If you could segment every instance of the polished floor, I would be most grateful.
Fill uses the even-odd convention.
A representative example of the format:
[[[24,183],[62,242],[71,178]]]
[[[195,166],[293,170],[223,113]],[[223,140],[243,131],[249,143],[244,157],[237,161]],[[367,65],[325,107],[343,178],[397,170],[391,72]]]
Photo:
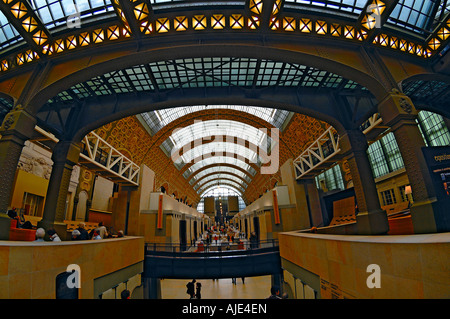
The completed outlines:
[[[271,276],[260,276],[258,277],[248,277],[242,282],[241,278],[236,278],[236,284],[233,284],[231,278],[214,280],[210,279],[202,279],[196,280],[202,284],[201,294],[203,299],[265,299],[270,295],[271,281]],[[161,295],[162,299],[189,299],[189,297],[186,293],[186,284],[191,280],[167,279],[163,279],[161,282]]]

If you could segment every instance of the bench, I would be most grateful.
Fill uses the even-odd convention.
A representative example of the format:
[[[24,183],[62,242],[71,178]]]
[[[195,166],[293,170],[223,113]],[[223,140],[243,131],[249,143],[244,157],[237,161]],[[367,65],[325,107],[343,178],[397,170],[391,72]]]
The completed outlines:
[[[17,228],[17,220],[15,219],[11,219],[9,238],[10,241],[34,241],[36,238],[36,230],[34,229],[27,229]]]

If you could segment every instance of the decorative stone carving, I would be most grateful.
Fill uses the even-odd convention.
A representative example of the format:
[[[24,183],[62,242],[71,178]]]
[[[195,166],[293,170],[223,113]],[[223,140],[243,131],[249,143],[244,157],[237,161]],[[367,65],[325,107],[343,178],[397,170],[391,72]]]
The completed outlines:
[[[408,100],[404,98],[400,98],[399,105],[400,103],[400,106],[405,112],[410,113],[412,112],[412,106],[408,101]]]
[[[49,180],[51,174],[52,168],[52,166],[42,157],[37,158],[33,157],[29,157],[27,158],[22,157],[19,162],[18,167],[20,169],[24,171],[46,179]]]

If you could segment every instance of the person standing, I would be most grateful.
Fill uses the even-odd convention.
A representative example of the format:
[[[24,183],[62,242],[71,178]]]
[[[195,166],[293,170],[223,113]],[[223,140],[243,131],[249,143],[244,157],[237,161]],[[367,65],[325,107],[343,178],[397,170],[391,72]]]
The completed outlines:
[[[202,286],[200,282],[197,282],[196,285],[196,291],[195,295],[196,299],[201,299],[201,286]]]
[[[187,293],[190,297],[190,299],[194,299],[195,295],[195,284],[196,280],[194,279],[186,285],[187,289]]]

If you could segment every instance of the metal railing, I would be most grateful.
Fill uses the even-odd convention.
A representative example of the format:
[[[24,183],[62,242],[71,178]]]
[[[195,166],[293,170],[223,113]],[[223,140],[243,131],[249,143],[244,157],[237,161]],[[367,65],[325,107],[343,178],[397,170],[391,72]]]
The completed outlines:
[[[267,240],[263,240],[252,242],[248,241],[238,242],[223,242],[219,244],[211,243],[212,244],[203,243],[203,245],[198,243],[198,242],[191,245],[180,243],[165,244],[161,243],[145,243],[145,254],[148,255],[156,255],[155,254],[187,256],[196,256],[207,257],[204,255],[209,253],[215,256],[220,255],[237,255],[262,252],[265,251],[273,251],[275,248],[278,249],[278,239],[269,239]]]

